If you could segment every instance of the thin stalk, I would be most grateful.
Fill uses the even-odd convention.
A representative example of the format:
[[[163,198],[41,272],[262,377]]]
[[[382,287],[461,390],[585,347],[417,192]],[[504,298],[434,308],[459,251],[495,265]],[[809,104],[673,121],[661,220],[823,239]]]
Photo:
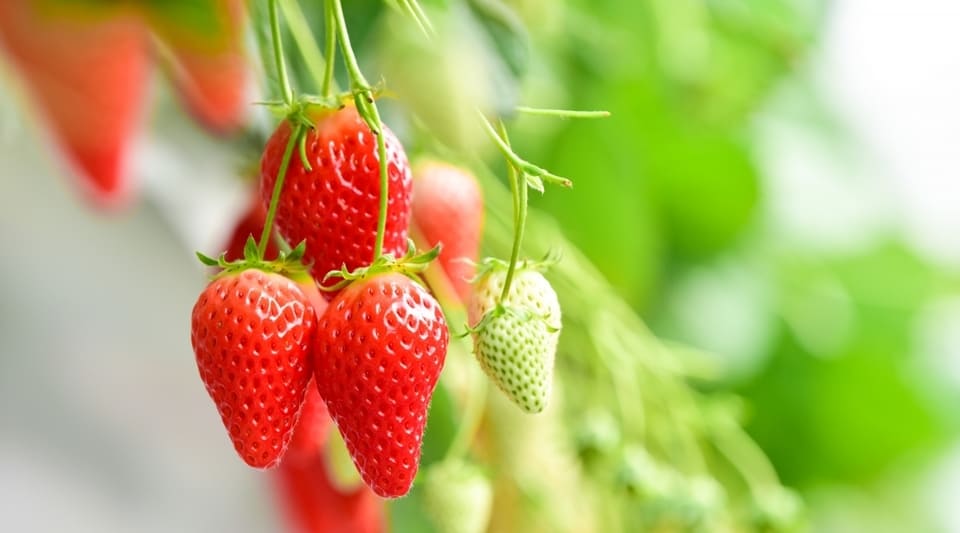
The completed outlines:
[[[509,162],[516,166],[521,173],[541,178],[544,181],[565,187],[572,187],[572,181],[567,178],[555,175],[546,170],[520,158],[504,140],[499,136],[497,132],[483,113],[478,110],[479,115],[483,126],[488,135],[498,147]]]
[[[514,109],[518,112],[532,115],[545,116],[564,118],[605,118],[610,116],[610,112],[601,110],[593,111],[583,111],[556,109],[549,109],[535,108],[523,106],[518,106]]]
[[[275,183],[264,226],[259,242],[258,247],[260,258],[264,257],[270,239],[277,207],[291,158],[298,139],[303,132],[303,126],[299,124],[294,127],[286,146]]]
[[[385,142],[382,124],[377,107],[372,98],[369,85],[362,73],[351,44],[342,7],[341,0],[331,0],[332,6],[331,13],[335,19],[341,48],[348,73],[351,80],[351,85],[358,111],[376,136],[380,171],[380,196],[377,231],[374,249],[373,262],[382,256],[385,235],[389,190]]]
[[[759,448],[743,431],[740,427],[727,420],[708,423],[711,430],[712,442],[714,446],[740,474],[753,494],[759,494],[767,487],[780,485],[777,474],[767,458]]]
[[[278,11],[278,0],[269,0],[269,15],[274,56],[274,60],[281,89],[283,102],[288,106],[293,105],[293,94],[286,71],[281,39]]]
[[[527,204],[527,194],[528,186],[526,182],[520,184],[520,178],[516,168],[507,157],[506,164],[513,198],[514,210],[514,237],[509,264],[500,298],[500,302],[506,301],[518,263],[526,218]],[[500,132],[499,136],[509,147],[509,141],[505,126],[499,122]]]
[[[335,64],[336,46],[337,39],[336,16],[334,9],[332,0],[324,0],[325,16],[325,42],[326,48],[325,52],[326,62],[322,85],[322,95],[326,97],[330,96],[333,89],[333,81]]]

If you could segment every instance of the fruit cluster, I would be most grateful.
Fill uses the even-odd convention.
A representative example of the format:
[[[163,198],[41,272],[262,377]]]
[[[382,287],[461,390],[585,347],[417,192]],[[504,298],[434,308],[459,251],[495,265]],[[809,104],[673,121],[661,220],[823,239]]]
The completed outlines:
[[[560,317],[556,296],[542,275],[521,263],[514,274],[513,291],[501,298],[508,270],[504,261],[486,260],[473,286],[483,213],[480,189],[470,173],[452,165],[427,161],[417,167],[416,185],[403,147],[386,126],[381,129],[386,152],[387,200],[381,204],[381,168],[376,135],[351,103],[336,108],[316,107],[304,115],[311,125],[306,131],[285,120],[267,142],[261,161],[260,194],[250,214],[241,222],[226,253],[218,259],[200,258],[220,270],[193,307],[191,339],[202,379],[242,460],[254,468],[270,468],[311,456],[328,437],[326,429],[332,419],[363,482],[381,498],[406,496],[418,471],[428,407],[445,362],[450,335],[443,309],[418,276],[437,255],[447,305],[460,305],[469,298],[471,327],[481,368],[526,412],[540,412],[547,403]],[[412,218],[416,236],[432,250],[417,256],[409,236]],[[284,243],[299,242],[292,251]],[[259,247],[253,234],[262,233]],[[299,158],[291,152],[300,144]]]

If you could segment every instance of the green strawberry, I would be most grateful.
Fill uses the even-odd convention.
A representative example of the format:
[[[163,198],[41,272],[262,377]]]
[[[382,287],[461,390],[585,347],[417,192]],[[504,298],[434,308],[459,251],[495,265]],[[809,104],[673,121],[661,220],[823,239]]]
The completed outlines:
[[[423,495],[426,512],[438,533],[481,533],[487,530],[493,501],[493,493],[491,483],[476,466],[460,461],[446,461],[430,467],[424,479]]]
[[[483,370],[511,400],[527,413],[540,413],[546,406],[550,396],[553,368],[561,324],[561,313],[556,294],[541,273],[526,265],[520,265],[515,273],[508,296],[501,304],[497,304],[506,276],[506,266],[491,262],[476,284],[469,308],[470,321],[473,327],[475,354]]]

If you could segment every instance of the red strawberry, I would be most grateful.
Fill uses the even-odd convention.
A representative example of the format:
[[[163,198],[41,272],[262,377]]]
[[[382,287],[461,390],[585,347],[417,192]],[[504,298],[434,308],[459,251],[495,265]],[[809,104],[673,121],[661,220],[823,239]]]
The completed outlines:
[[[418,284],[400,273],[378,274],[352,283],[339,293],[319,322],[314,349],[317,386],[363,480],[377,494],[384,497],[400,497],[408,492],[418,469],[428,406],[445,360],[449,335],[442,311],[431,295]]]
[[[191,339],[201,377],[220,414],[237,451],[246,463],[258,469],[276,466],[286,450],[302,405],[311,373],[310,344],[316,323],[314,311],[309,299],[295,282],[279,274],[249,269],[238,272],[227,272],[211,282],[200,296],[193,310]]]
[[[350,492],[341,492],[331,483],[324,460],[318,456],[307,462],[284,461],[275,471],[274,477],[277,495],[290,531],[297,533],[379,533],[385,531],[383,502],[370,489],[363,485]]]
[[[254,198],[245,215],[238,221],[227,245],[225,259],[229,261],[243,260],[246,243],[251,236],[256,240],[260,239],[266,219],[266,210],[258,198]],[[295,280],[313,305],[316,318],[321,316],[327,307],[327,301],[317,287],[312,277],[304,273]],[[279,249],[272,239],[268,244],[263,259],[272,261],[278,257]]]
[[[191,5],[193,17],[206,23],[202,31],[198,31],[196,24],[185,24],[181,12],[165,5],[160,9],[147,9],[146,14],[153,28],[163,40],[162,46],[167,53],[160,56],[169,61],[169,72],[186,106],[199,121],[215,132],[228,132],[241,124],[246,108],[246,92],[249,73],[243,47],[244,6],[240,0],[204,0],[195,2]]]
[[[294,462],[305,463],[314,460],[321,455],[322,447],[326,444],[331,421],[324,403],[312,379],[308,385],[303,407],[283,462]]]
[[[419,243],[422,248],[430,249],[438,244],[442,244],[439,263],[463,303],[469,301],[471,290],[469,280],[476,274],[474,262],[478,259],[483,221],[483,200],[481,190],[474,176],[464,169],[445,163],[433,161],[426,161],[417,165],[414,172],[414,189],[412,215],[414,224],[425,242]]]
[[[145,51],[147,32],[136,14],[121,6],[98,9],[71,7],[65,2],[39,2],[32,0],[2,0],[0,4],[0,42],[18,68],[36,105],[43,113],[54,135],[78,173],[82,190],[97,204],[106,207],[123,203],[130,188],[127,172],[127,155],[133,135],[140,121],[140,111],[148,66]]]
[[[291,159],[276,215],[276,225],[282,235],[291,243],[306,241],[306,261],[313,264],[311,272],[319,281],[328,271],[340,269],[344,264],[351,270],[368,264],[372,261],[378,220],[380,189],[376,138],[352,105],[339,110],[315,112],[311,117],[317,127],[306,136],[306,154],[313,171],[306,171],[296,153]],[[386,229],[383,252],[399,257],[407,250],[407,228],[410,220],[412,178],[406,155],[399,141],[388,129],[384,128],[388,162],[389,191]],[[269,203],[282,159],[291,131],[291,124],[285,120],[268,141],[261,162],[261,192],[265,204]]]

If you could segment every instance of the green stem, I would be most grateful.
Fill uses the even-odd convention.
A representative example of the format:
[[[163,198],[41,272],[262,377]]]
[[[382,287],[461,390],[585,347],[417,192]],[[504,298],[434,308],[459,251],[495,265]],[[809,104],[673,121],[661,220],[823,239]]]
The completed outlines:
[[[258,248],[260,257],[263,258],[271,235],[273,224],[282,189],[293,152],[299,138],[303,132],[303,125],[297,124],[292,131],[287,143],[281,162],[265,221],[263,231],[260,238]]]
[[[331,13],[335,19],[341,48],[358,111],[377,138],[377,144],[380,172],[380,196],[377,231],[374,249],[373,262],[382,257],[385,234],[389,191],[388,165],[382,124],[377,107],[373,99],[370,86],[363,75],[351,44],[342,7],[341,0],[331,0],[332,6]]]
[[[541,178],[543,181],[569,188],[572,187],[572,181],[567,178],[555,175],[546,170],[520,158],[504,140],[499,136],[484,114],[478,110],[479,115],[483,126],[488,135],[498,147],[509,162],[516,166],[519,171],[523,174]]]
[[[774,469],[757,445],[743,431],[740,427],[726,419],[717,421],[709,422],[713,445],[741,475],[752,493],[759,494],[767,487],[780,485],[778,477]]]
[[[322,85],[322,95],[326,97],[330,96],[332,89],[335,64],[336,45],[337,39],[336,18],[332,0],[324,0],[325,16],[325,29],[326,49],[325,53],[326,61],[325,70]]]
[[[281,0],[280,6],[289,29],[306,63],[315,85],[319,88],[323,83],[323,73],[325,66],[323,57],[320,52],[303,11],[296,0]]]
[[[400,4],[415,21],[421,30],[428,38],[432,37],[433,31],[432,24],[416,0],[400,0]]]
[[[341,0],[329,0],[332,5],[330,14],[333,15],[343,54],[348,73],[355,89],[366,91],[370,90],[368,84],[361,71],[356,57],[352,47],[343,12]]]
[[[284,103],[288,106],[293,106],[293,93],[290,85],[285,66],[281,38],[277,4],[279,0],[269,0],[269,14],[275,65],[277,69],[277,73]]]
[[[507,169],[513,198],[514,210],[514,236],[509,265],[500,297],[500,302],[506,301],[516,269],[518,263],[526,218],[527,206],[527,194],[528,188],[526,183],[520,183],[520,177],[515,166],[507,159]],[[509,147],[509,141],[506,129],[501,120],[499,124],[500,132],[499,136]]]
[[[545,109],[522,106],[517,106],[515,111],[533,115],[567,118],[603,118],[611,116],[609,111],[581,111],[557,109]]]

